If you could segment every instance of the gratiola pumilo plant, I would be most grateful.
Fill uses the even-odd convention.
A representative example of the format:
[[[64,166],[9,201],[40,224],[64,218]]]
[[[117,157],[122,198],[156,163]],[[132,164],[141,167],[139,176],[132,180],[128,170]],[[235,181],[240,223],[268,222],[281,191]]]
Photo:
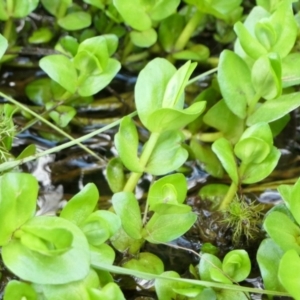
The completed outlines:
[[[6,267],[23,281],[21,282],[14,280],[9,282],[5,290],[4,300],[29,299],[124,299],[120,290],[105,273],[97,272],[93,269],[104,263],[112,265],[115,255],[113,249],[104,242],[118,231],[121,223],[118,216],[108,211],[95,210],[99,196],[97,188],[93,184],[89,184],[79,193],[72,198],[60,213],[60,217],[54,216],[35,216],[38,187],[37,180],[29,174],[17,173],[9,173],[0,177],[0,212],[1,220],[0,241],[2,258]]]
[[[78,102],[78,98],[83,98],[90,97],[98,92],[108,85],[120,69],[120,63],[115,59],[111,57],[117,49],[118,43],[118,38],[114,35],[104,35],[87,39],[73,48],[73,57],[68,57],[62,54],[50,55],[41,59],[39,63],[44,72],[51,78],[54,83],[50,84],[51,93],[54,97],[46,103],[47,110],[52,110],[49,115],[59,126],[64,127],[69,123],[76,114],[76,110],[71,105],[64,105],[65,101],[72,105],[72,99]],[[34,89],[35,93],[28,93],[34,99],[38,96],[36,91],[43,92],[49,85],[49,81],[42,85],[40,81]]]
[[[284,185],[279,185],[278,190],[284,201],[284,204],[275,207],[267,214],[263,225],[269,237],[262,241],[257,253],[257,259],[266,288],[281,291],[287,290],[291,296],[298,300],[300,296],[299,288],[300,278],[298,271],[300,264],[300,243],[299,239],[300,233],[300,209],[299,202],[300,180],[298,179],[294,186]]]
[[[140,178],[144,172],[154,175],[164,175],[174,171],[186,161],[188,154],[182,145],[184,138],[181,129],[200,115],[206,106],[204,100],[184,109],[184,89],[196,65],[195,63],[188,62],[178,70],[165,59],[157,58],[150,62],[139,74],[135,90],[135,98],[138,115],[142,123],[149,131],[150,136],[139,154],[139,141],[136,126],[130,118],[124,117],[120,124],[119,132],[115,135],[115,144],[120,156],[120,160],[113,159],[108,166],[107,171],[108,179],[111,187],[116,192],[112,199],[114,210],[120,218],[122,223],[122,229],[113,241],[113,245],[120,251],[128,251],[132,253],[138,253],[145,240],[153,243],[168,242],[184,234],[196,220],[196,216],[187,205],[183,204],[187,190],[187,184],[183,175],[175,174],[167,176],[155,182],[150,188],[143,220],[137,200],[133,192]],[[156,266],[161,264],[154,262],[160,260],[147,252],[138,258],[127,262],[125,267],[142,270],[143,262],[148,260],[153,261],[152,265]],[[126,183],[123,171],[123,165],[132,172]],[[147,220],[147,210],[154,212],[151,218]],[[160,268],[151,271],[158,273],[164,271]]]
[[[297,25],[293,14],[291,1],[281,1],[272,13],[259,6],[252,10],[244,23],[237,22],[234,27],[238,37],[234,51],[226,50],[221,53],[218,69],[218,82],[223,99],[212,106],[203,117],[204,123],[218,130],[218,133],[203,135],[204,138],[214,141],[211,151],[196,144],[194,139],[192,146],[195,152],[200,152],[197,158],[203,158],[207,165],[211,164],[214,173],[222,175],[216,167],[215,155],[219,160],[232,181],[220,209],[225,209],[235,196],[241,184],[259,182],[270,174],[276,166],[281,153],[273,145],[273,136],[277,135],[284,127],[289,119],[288,113],[300,105],[300,92],[290,92],[283,89],[298,84],[299,72],[291,65],[300,59],[298,54],[290,53],[295,43],[297,35]]]

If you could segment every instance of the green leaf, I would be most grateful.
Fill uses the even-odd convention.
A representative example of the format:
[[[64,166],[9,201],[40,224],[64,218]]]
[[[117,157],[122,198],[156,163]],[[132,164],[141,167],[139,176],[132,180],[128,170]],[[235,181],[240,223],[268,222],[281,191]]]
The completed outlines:
[[[116,283],[112,282],[111,282],[107,284],[100,290],[98,289],[90,289],[89,292],[90,300],[117,300],[115,299],[122,300],[126,300],[120,288]]]
[[[84,2],[94,6],[100,9],[104,9],[107,1],[105,0],[84,0]]]
[[[248,300],[249,298],[249,297],[246,293],[241,291],[237,291],[226,289],[221,289],[217,291],[216,294],[218,300],[228,300],[226,299],[235,300]]]
[[[214,153],[209,145],[203,143],[199,143],[195,138],[192,138],[190,144],[191,149],[193,152],[202,169],[206,172],[217,178],[222,178],[224,174],[224,171],[222,166],[220,162],[215,153]]]
[[[120,62],[114,59],[109,59],[107,63],[106,69],[102,73],[91,75],[84,74],[82,78],[83,78],[82,82],[80,77],[79,79],[80,83],[78,87],[78,91],[79,95],[84,97],[89,96],[90,96],[97,93],[109,84],[121,68]]]
[[[257,164],[252,163],[246,166],[242,176],[242,183],[249,184],[261,181],[262,180],[268,176],[275,168],[276,167],[280,157],[281,153],[277,148],[273,147],[272,147],[270,152],[268,156],[261,162]]]
[[[228,140],[224,138],[220,138],[212,144],[212,149],[219,159],[220,160],[223,167],[226,171],[230,177],[233,182],[237,185],[238,185],[239,181],[238,171],[237,170],[237,166],[233,152],[232,146]]]
[[[160,203],[173,203],[175,204],[179,203],[183,203],[185,199],[187,191],[187,183],[184,175],[180,173],[168,175],[154,182],[151,186],[149,190],[147,199],[150,210],[156,205]]]
[[[145,252],[140,252],[138,258],[133,258],[127,261],[123,264],[123,267],[126,268],[135,270],[159,275],[164,272],[164,265],[160,258],[159,258],[155,255],[151,253]]]
[[[169,80],[165,90],[162,102],[162,108],[173,108],[182,109],[184,105],[184,95],[183,93],[188,81],[190,77],[197,65],[196,63],[192,63],[189,61],[177,70],[173,76]]]
[[[32,44],[38,44],[45,43],[49,42],[52,38],[53,37],[53,33],[49,28],[45,27],[41,27],[34,31],[30,37],[29,36],[28,42]]]
[[[255,35],[260,44],[269,52],[270,52],[278,37],[274,27],[269,17],[268,19],[263,19],[258,22],[255,26]]]
[[[271,239],[269,238],[262,241],[259,247],[257,254],[257,260],[264,284],[265,289],[269,290],[280,291],[285,291],[281,284],[278,277],[278,273],[279,263],[284,253],[283,250]]]
[[[285,88],[291,86],[298,85],[300,82],[300,71],[298,67],[298,65],[300,62],[300,53],[291,53],[282,59],[282,84],[283,88]]]
[[[298,32],[298,27],[293,12],[291,1],[282,1],[278,6],[276,10],[270,18],[270,23],[274,28],[277,35],[276,42],[271,49],[271,52],[275,52],[279,54],[282,58],[289,54],[291,50],[294,46],[297,36]]]
[[[243,59],[233,52],[228,50],[226,50],[221,53],[218,69],[218,80],[223,97],[227,105],[232,112],[240,118],[243,119],[247,116],[247,104],[251,104],[253,97],[254,99],[255,92],[251,83],[251,74],[249,69]],[[236,80],[232,80],[233,77]]]
[[[26,224],[22,226],[22,231],[20,232],[20,240],[22,245],[23,245],[32,251],[47,256],[58,256],[63,254],[70,250],[73,239],[72,233],[64,228],[50,228],[41,226],[36,228]],[[16,235],[19,234],[17,231]]]
[[[200,44],[196,44],[185,50],[180,51],[172,53],[172,58],[180,60],[190,60],[200,62],[206,61],[209,57],[210,56],[210,52],[209,48],[204,45]]]
[[[221,203],[228,191],[229,187],[229,186],[222,184],[208,184],[203,187],[200,190],[198,194],[201,198],[201,199],[208,200],[213,204],[212,210],[217,208]]]
[[[65,54],[73,57],[76,55],[79,45],[79,44],[76,38],[72,37],[73,36],[66,35],[59,39],[59,43],[57,45],[56,43],[55,50],[56,50]]]
[[[166,18],[175,12],[180,3],[180,0],[169,0],[165,1],[156,1],[152,3],[155,3],[151,8],[149,12],[149,14],[152,20],[159,21]]]
[[[141,166],[138,154],[139,139],[138,134],[136,127],[134,123],[130,117],[124,116],[121,121],[118,133],[115,136],[114,140],[116,148],[121,159],[126,168],[133,172],[142,173],[145,169]]]
[[[270,100],[262,104],[253,114],[248,117],[247,121],[247,125],[250,126],[255,124],[259,122],[266,122],[268,123],[277,120],[290,112],[300,106],[300,96],[298,92],[297,93],[285,94],[276,99]]]
[[[112,200],[113,206],[116,213],[121,219],[123,229],[131,238],[135,239],[139,239],[142,237],[141,234],[142,224],[141,213],[140,208],[138,202],[133,193],[129,192],[120,192],[113,195]]]
[[[261,56],[254,64],[251,71],[252,79],[253,86],[256,91],[256,93],[260,95],[267,100],[271,100],[280,96],[282,91],[281,74],[281,62],[279,57],[277,53],[269,53],[269,56]]]
[[[300,206],[299,199],[300,181],[300,177],[294,185],[291,192],[290,197],[288,200],[287,205],[288,206],[290,211],[297,222],[299,225],[300,223]],[[281,194],[282,192],[282,188],[280,191],[279,186],[278,190]]]
[[[90,266],[90,255],[87,240],[79,228],[70,222],[61,218],[53,217],[40,216],[30,219],[26,224],[27,227],[36,228],[37,232],[39,228],[49,228],[49,230],[63,229],[70,231],[73,236],[72,246],[70,250],[60,255],[54,256],[47,256],[34,251],[32,251],[22,244],[19,239],[14,238],[6,245],[2,247],[2,258],[5,265],[9,269],[17,276],[26,281],[29,281],[40,284],[63,284],[74,281],[83,279],[88,273]]]
[[[143,236],[148,242],[153,243],[166,243],[171,241],[183,235],[187,231],[189,230],[196,220],[197,218],[196,214],[192,212],[177,214],[165,214],[161,215],[157,213],[154,214],[148,222],[145,227]]]
[[[1,227],[0,236],[0,245],[4,245],[9,242],[14,231],[35,215],[34,214],[36,209],[36,203],[38,191],[38,184],[36,179],[31,175],[23,173],[14,173],[7,173],[0,177],[0,229]]]
[[[58,25],[64,29],[70,31],[79,30],[90,26],[91,24],[91,16],[89,13],[81,11],[76,11],[78,12],[73,12],[59,19],[58,20]]]
[[[55,81],[72,94],[75,93],[77,85],[77,74],[72,62],[64,55],[51,55],[44,57],[40,60],[39,64],[42,69],[49,77]]]
[[[234,30],[239,38],[239,42],[242,48],[251,58],[256,59],[260,59],[258,58],[264,55],[267,54],[267,49],[262,45],[260,43],[254,36],[252,36],[245,26],[241,22],[237,22],[234,26]]]
[[[203,121],[208,125],[219,130],[219,131],[223,133],[226,138],[233,143],[237,142],[244,130],[244,121],[233,113],[228,107],[223,98],[210,108],[203,117]]]
[[[115,259],[115,252],[109,245],[105,244],[100,244],[102,245],[94,246],[90,245],[91,263],[91,265],[100,265],[104,263],[107,264],[112,265]]]
[[[172,52],[173,48],[178,37],[178,32],[180,32],[183,30],[185,23],[185,17],[179,14],[172,14],[171,16],[161,21],[159,26],[158,33],[158,38],[159,42],[165,51],[169,53]]]
[[[201,280],[208,281],[213,281],[231,284],[231,282],[225,274],[223,273],[222,268],[222,263],[219,258],[214,255],[206,253],[201,254],[201,259],[199,265],[199,272]]]
[[[79,226],[95,209],[99,198],[99,193],[97,187],[92,183],[88,183],[83,189],[69,200],[67,204],[62,210],[60,214],[60,217],[65,219]]]
[[[180,129],[184,127],[188,124],[195,120],[204,110],[207,103],[203,101],[202,101],[191,104],[192,105],[185,109],[162,108],[157,110],[150,115],[147,121],[148,122],[147,127],[151,132],[162,132],[166,130],[173,130]]]
[[[299,252],[298,254],[295,250],[291,249],[286,252],[283,256],[281,260],[279,265],[278,276],[280,281],[284,287],[289,293],[291,296],[298,300],[300,299],[300,292],[299,287],[300,277],[299,273],[300,263]]]
[[[169,62],[165,59],[159,58],[155,58],[147,64],[145,68],[139,73],[137,81],[135,87],[135,101],[138,114],[141,121],[145,127],[151,126],[151,122],[147,121],[154,111],[156,111],[162,107],[162,101],[164,96],[165,90],[169,81],[173,75],[176,71],[175,67]]]
[[[67,126],[77,113],[76,109],[71,106],[61,105],[59,105],[56,109],[50,112],[49,115],[51,118],[58,126],[63,128]],[[49,110],[52,108],[54,103],[52,102],[48,102],[46,105],[46,109]]]
[[[160,135],[156,144],[151,154],[147,164],[144,171],[153,175],[163,175],[175,170],[181,166],[185,162],[188,157],[188,153],[186,149],[183,148],[181,144],[184,139],[183,135],[177,131],[165,131]]]
[[[65,15],[68,8],[72,3],[72,0],[41,0],[41,2],[44,7],[49,13],[53,15],[57,18],[59,19]]]
[[[9,281],[5,288],[3,299],[4,300],[24,300],[22,299],[29,300],[37,300],[37,295],[34,289],[29,284],[15,280],[10,280],[12,281]]]
[[[292,222],[290,218],[284,214],[276,211],[269,213],[264,222],[264,227],[268,234],[274,241],[277,244],[285,251],[293,249],[300,253],[300,243],[299,239],[300,233],[300,228],[296,224]]]
[[[150,29],[152,25],[152,22],[149,16],[146,12],[146,8],[144,7],[142,2],[138,0],[133,0],[129,2],[128,1],[118,0],[113,0],[113,4],[117,9],[120,14],[121,14],[125,21],[127,23],[133,28],[137,30],[142,31]]]
[[[238,249],[230,251],[226,254],[223,260],[222,268],[225,273],[233,280],[237,282],[240,282],[246,279],[250,273],[251,269],[251,264],[250,259],[247,252],[244,250]]]
[[[182,283],[176,281],[158,278],[155,281],[155,290],[159,299],[169,300],[176,299],[176,293],[173,289],[178,288],[182,287]],[[173,278],[180,278],[179,274],[173,271],[167,271],[160,275],[164,275],[162,276]]]
[[[18,155],[16,159],[18,160],[21,159],[25,158],[29,156],[37,154],[36,153],[36,146],[35,144],[31,144],[29,145]]]
[[[0,59],[1,59],[8,47],[8,43],[5,37],[2,37],[4,36],[0,34]]]
[[[106,170],[106,179],[112,192],[114,193],[121,192],[123,189],[125,185],[125,179],[124,168],[120,158],[115,157],[110,160],[107,165]]]
[[[149,28],[149,29],[142,31],[131,31],[130,33],[130,37],[133,44],[139,47],[143,48],[147,48],[153,45],[157,40],[157,35],[156,31],[152,28]]]
[[[253,137],[249,137],[241,140],[235,145],[234,150],[235,155],[245,164],[257,163],[258,164],[260,163],[269,155],[271,148],[264,140],[257,138]]]
[[[39,291],[39,295],[42,295],[46,299],[61,299],[84,300],[90,300],[88,293],[89,288],[98,288],[100,284],[99,279],[97,274],[94,270],[90,269],[88,274],[83,280],[72,282],[65,284],[48,284],[40,285],[34,284],[34,288]]]
[[[7,5],[8,12],[11,17],[18,18],[24,18],[28,16],[37,6],[39,2],[39,0],[24,1],[22,0],[14,0],[11,6]],[[10,11],[9,12],[9,7],[13,9]]]
[[[33,102],[38,105],[43,105],[49,101],[51,100],[52,96],[51,87],[50,82],[51,84],[51,79],[49,78],[42,78],[35,80],[31,81],[27,86],[26,84],[25,92],[27,97]]]

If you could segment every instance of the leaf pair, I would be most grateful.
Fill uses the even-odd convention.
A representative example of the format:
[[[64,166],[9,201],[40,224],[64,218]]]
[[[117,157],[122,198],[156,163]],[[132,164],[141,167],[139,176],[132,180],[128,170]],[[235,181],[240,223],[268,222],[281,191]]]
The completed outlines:
[[[159,1],[142,1],[134,0],[129,2],[120,0],[114,0],[113,2],[118,11],[121,15],[126,23],[130,25],[135,30],[131,31],[130,35],[132,42],[136,45],[140,47],[148,47],[152,45],[156,42],[157,38],[157,33],[152,27],[154,22],[156,22],[166,18],[170,15],[175,12],[176,9],[180,2],[179,0]]]
[[[229,141],[224,138],[219,139],[213,143],[212,148],[220,160],[224,168],[237,187],[240,183],[248,183],[246,184],[257,182],[268,176],[276,166],[280,156],[280,151],[273,146],[273,137],[269,125],[265,123],[258,123],[250,127],[244,132],[237,144],[233,148]],[[238,167],[235,155],[242,161],[240,167]]]
[[[49,77],[55,81],[71,94],[73,94],[77,91],[80,96],[90,96],[98,92],[109,84],[120,68],[120,63],[109,57],[116,51],[117,45],[117,37],[113,35],[105,35],[87,39],[79,45],[78,50],[73,60],[70,59],[63,55],[52,55],[45,57],[40,60],[40,67],[47,73]]]
[[[147,65],[140,73],[135,88],[135,97],[136,105],[139,117],[144,126],[151,132],[162,132],[168,130],[173,130],[182,128],[197,118],[203,111],[205,107],[205,102],[199,102],[195,103],[186,109],[183,109],[184,103],[184,89],[187,84],[189,78],[196,66],[194,63],[188,62],[176,71],[173,65],[166,60],[161,58],[157,58],[148,63]]]

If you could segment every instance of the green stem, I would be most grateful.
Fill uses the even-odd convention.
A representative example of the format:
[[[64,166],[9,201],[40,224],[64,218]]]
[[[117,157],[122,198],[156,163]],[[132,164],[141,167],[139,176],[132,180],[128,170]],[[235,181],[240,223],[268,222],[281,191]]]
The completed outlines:
[[[213,73],[217,72],[217,68],[213,68],[215,69],[212,69],[197,76],[191,79],[187,82],[187,85],[189,85],[197,81],[198,81],[203,78]]]
[[[13,27],[13,19],[11,18],[9,18],[5,23],[3,31],[3,35],[7,40],[10,45],[11,39],[11,35]]]
[[[248,111],[248,116],[250,116],[253,112],[256,106],[256,105],[260,99],[261,97],[261,93],[257,92],[256,93],[253,98],[249,104]]]
[[[151,133],[150,137],[148,141],[145,145],[142,153],[140,159],[140,165],[144,168],[147,164],[150,157],[155,147],[157,142],[160,135],[160,133]],[[135,188],[139,180],[143,173],[138,173],[132,172],[125,185],[123,189],[123,191],[130,192],[134,191]]]
[[[129,34],[128,34],[125,39],[125,47],[122,53],[121,60],[121,64],[123,65],[127,58],[130,53],[132,52],[133,46],[132,42],[131,42]]]
[[[176,42],[174,46],[174,51],[177,52],[183,50],[187,44],[198,25],[202,18],[203,18],[204,14],[199,11],[196,11],[192,18],[190,19],[181,33]]]
[[[230,187],[221,204],[220,205],[219,210],[225,210],[232,201],[235,196],[237,192],[238,186],[233,182],[232,182]]]

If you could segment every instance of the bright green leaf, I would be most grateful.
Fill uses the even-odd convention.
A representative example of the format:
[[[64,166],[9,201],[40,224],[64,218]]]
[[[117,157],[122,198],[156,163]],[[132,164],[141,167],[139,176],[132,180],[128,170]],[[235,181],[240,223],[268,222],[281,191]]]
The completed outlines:
[[[237,164],[235,160],[235,158],[233,154],[233,150],[232,146],[228,140],[224,138],[220,138],[212,144],[212,149],[213,151],[217,156],[221,162],[223,167],[226,171],[230,177],[233,182],[234,182],[237,186],[239,182],[239,178],[237,168]]]
[[[89,13],[81,11],[76,11],[78,12],[73,12],[59,19],[58,20],[58,25],[64,29],[69,31],[78,30],[88,27],[91,25],[91,16]]]
[[[64,55],[51,55],[44,57],[40,60],[39,64],[42,69],[49,77],[55,81],[72,94],[75,93],[77,86],[77,74],[72,62]]]
[[[29,300],[37,300],[37,295],[34,289],[29,284],[15,280],[10,280],[12,281],[9,281],[5,288],[3,299],[4,300],[24,300],[22,299]]]
[[[120,192],[114,194],[112,198],[113,207],[118,216],[121,218],[122,226],[124,230],[131,238],[135,239],[139,239],[142,237],[141,234],[142,224],[141,213],[140,208],[138,202],[133,193],[129,192]]]
[[[147,48],[153,45],[157,40],[157,35],[156,31],[152,28],[142,31],[131,31],[130,33],[130,37],[133,44],[139,47],[143,48]]]
[[[5,245],[11,238],[13,232],[31,218],[32,218],[35,212],[38,189],[38,184],[36,179],[31,175],[23,173],[15,173],[11,172],[5,174],[0,177],[0,226],[1,229],[0,234],[0,245]]]
[[[99,198],[99,193],[97,188],[94,183],[89,183],[78,193],[70,199],[65,207],[61,210],[60,217],[61,217],[70,221],[76,224],[76,225],[80,225],[95,209]]]
[[[115,136],[114,141],[119,155],[123,163],[130,171],[135,172],[141,173],[145,170],[140,164],[138,153],[139,139],[137,129],[134,123],[130,117],[125,116],[121,121],[118,133]]]
[[[88,244],[85,237],[79,228],[70,222],[61,218],[45,216],[40,216],[33,218],[26,223],[26,226],[33,228],[39,229],[39,227],[49,228],[51,230],[64,228],[66,230],[70,231],[73,236],[72,246],[70,250],[58,256],[48,256],[32,251],[22,244],[19,239],[14,238],[6,245],[2,247],[2,257],[5,265],[17,276],[24,280],[34,282],[40,284],[62,284],[83,279],[88,273],[90,266],[90,257]]]

